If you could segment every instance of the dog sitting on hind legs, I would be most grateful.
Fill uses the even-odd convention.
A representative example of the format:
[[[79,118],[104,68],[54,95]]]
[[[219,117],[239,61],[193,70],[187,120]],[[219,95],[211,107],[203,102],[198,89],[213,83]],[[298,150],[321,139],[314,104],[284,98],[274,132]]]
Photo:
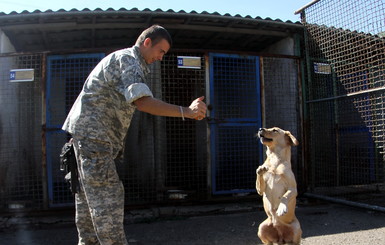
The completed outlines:
[[[285,244],[300,245],[302,232],[299,222],[295,215],[296,200],[297,192],[297,186],[294,174],[291,168],[291,146],[295,146],[299,144],[296,138],[288,131],[283,130],[277,127],[267,129],[263,128],[259,129],[258,133],[261,143],[267,147],[266,154],[266,159],[263,165],[259,166],[256,171],[257,176],[256,181],[256,188],[259,195],[263,196],[263,206],[268,218],[259,225],[258,236],[264,244]]]

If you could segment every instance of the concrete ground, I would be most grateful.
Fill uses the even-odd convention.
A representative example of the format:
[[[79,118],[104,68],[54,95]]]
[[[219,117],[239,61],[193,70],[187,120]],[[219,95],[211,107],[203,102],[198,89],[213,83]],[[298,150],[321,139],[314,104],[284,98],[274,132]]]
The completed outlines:
[[[140,210],[126,210],[125,231],[130,244],[155,245],[257,245],[262,244],[256,234],[259,225],[266,217],[259,203],[236,203],[190,206],[159,207]],[[303,231],[302,245],[380,245],[385,244],[385,214],[342,205],[322,202],[311,203],[307,202],[298,205],[296,212]],[[15,245],[64,245],[77,244],[77,233],[73,221],[73,216],[67,212],[42,216],[28,217],[20,214],[7,217],[0,217],[0,244]]]

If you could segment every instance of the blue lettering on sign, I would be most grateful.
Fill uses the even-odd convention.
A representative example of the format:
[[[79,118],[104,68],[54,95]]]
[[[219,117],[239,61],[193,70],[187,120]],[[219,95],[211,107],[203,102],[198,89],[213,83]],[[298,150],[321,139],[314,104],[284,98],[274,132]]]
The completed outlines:
[[[15,80],[16,76],[16,72],[12,71],[10,73],[10,80]]]

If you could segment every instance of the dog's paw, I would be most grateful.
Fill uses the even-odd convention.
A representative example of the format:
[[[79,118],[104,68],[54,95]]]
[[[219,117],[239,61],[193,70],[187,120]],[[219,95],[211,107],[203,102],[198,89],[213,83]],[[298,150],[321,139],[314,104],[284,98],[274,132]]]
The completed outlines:
[[[256,174],[261,175],[268,171],[268,168],[267,167],[262,165],[263,166],[259,166],[256,171]]]
[[[286,214],[288,210],[287,205],[286,205],[282,203],[280,203],[278,208],[276,212],[276,213],[278,216],[282,216]]]

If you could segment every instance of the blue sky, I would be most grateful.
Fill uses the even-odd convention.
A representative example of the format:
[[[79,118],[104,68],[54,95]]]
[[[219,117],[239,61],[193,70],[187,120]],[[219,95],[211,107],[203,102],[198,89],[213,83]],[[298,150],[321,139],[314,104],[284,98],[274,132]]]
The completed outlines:
[[[195,11],[199,13],[205,11],[210,13],[217,12],[223,15],[227,13],[231,15],[236,15],[256,17],[278,19],[285,21],[290,20],[294,22],[300,20],[300,16],[293,13],[313,0],[223,0],[160,0],[63,0],[13,0],[0,0],[0,12],[8,13],[15,11],[19,13],[26,10],[31,12],[35,10],[45,11],[49,9],[55,11],[60,9],[69,10],[74,8],[80,10],[87,8],[93,10],[97,8],[105,9],[110,8],[116,9],[123,8],[129,9],[134,8],[141,10],[147,8],[151,10],[161,9],[165,11],[171,9],[177,12],[181,10],[188,12]]]

